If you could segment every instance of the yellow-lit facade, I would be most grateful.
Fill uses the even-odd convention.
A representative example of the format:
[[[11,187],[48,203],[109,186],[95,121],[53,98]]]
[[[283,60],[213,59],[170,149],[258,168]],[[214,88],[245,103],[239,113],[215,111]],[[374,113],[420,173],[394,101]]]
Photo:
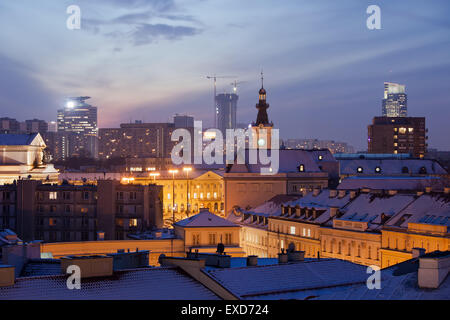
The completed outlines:
[[[122,183],[148,184],[152,183],[163,186],[163,211],[165,219],[172,217],[172,206],[177,216],[176,221],[189,216],[198,213],[200,209],[206,208],[211,212],[223,216],[224,210],[224,206],[223,177],[214,171],[204,171],[198,172],[194,170],[188,171],[179,168],[175,174],[168,171],[159,172],[155,171],[146,176],[122,177]]]

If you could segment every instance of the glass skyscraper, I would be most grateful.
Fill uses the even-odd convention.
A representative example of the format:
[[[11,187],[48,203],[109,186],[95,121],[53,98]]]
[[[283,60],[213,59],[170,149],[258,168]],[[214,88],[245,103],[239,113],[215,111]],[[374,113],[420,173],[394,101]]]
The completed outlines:
[[[407,117],[407,96],[405,92],[405,85],[397,84],[398,83],[384,82],[384,98],[382,102],[382,117]]]

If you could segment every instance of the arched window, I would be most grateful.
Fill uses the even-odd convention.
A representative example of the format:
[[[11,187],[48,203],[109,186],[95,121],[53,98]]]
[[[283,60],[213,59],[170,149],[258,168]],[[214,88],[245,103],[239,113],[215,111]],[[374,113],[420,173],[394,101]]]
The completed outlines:
[[[421,167],[419,170],[419,174],[427,174],[427,169],[425,167]]]
[[[299,172],[304,172],[305,171],[305,167],[304,164],[300,164],[298,168],[299,170]]]
[[[409,168],[405,166],[403,167],[402,168],[402,173],[404,174],[408,174],[409,172]]]

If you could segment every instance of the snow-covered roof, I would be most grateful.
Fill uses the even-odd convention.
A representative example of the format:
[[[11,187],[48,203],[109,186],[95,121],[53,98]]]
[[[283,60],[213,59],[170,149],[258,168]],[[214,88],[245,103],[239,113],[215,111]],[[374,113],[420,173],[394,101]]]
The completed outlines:
[[[31,145],[35,139],[39,134],[40,133],[36,133],[32,134],[0,134],[0,146],[17,145]]]
[[[342,160],[338,160],[340,164],[340,175],[374,175],[378,174],[387,175],[406,175],[410,174],[413,175],[422,174],[421,167],[426,169],[426,174],[432,174],[443,175],[448,173],[446,171],[437,161],[429,159],[346,159]],[[358,172],[358,167],[362,168],[362,172]],[[377,167],[381,169],[377,173]],[[407,169],[408,173],[403,171]]]
[[[399,176],[395,177],[385,176],[352,176],[343,179],[341,183],[338,185],[337,189],[342,190],[353,190],[366,188],[380,190],[422,190],[443,180],[439,177],[405,177]]]
[[[180,221],[177,222],[173,225],[183,227],[240,227],[232,222],[222,218],[210,212],[206,209],[201,209],[200,213]]]
[[[319,173],[323,172],[319,167],[321,161],[335,161],[329,150],[314,151],[310,150],[294,149],[283,149],[279,150],[279,164],[278,173],[299,173],[299,165],[304,165],[304,173]],[[248,148],[245,152],[245,164],[233,164],[228,171],[230,173],[240,173],[244,172],[255,173],[260,173],[262,168],[266,168],[270,165],[262,165],[258,158],[258,164],[249,164],[249,152]],[[269,150],[268,151],[269,156],[271,156],[273,151]],[[319,159],[319,153],[323,156],[322,160]],[[257,155],[258,151],[256,151]]]
[[[287,292],[342,285],[366,282],[367,278],[366,267],[342,260],[330,259],[322,259],[318,260],[283,264],[236,268],[230,268],[210,270],[209,275],[232,292],[244,299],[254,297],[262,298],[268,294]]]
[[[343,284],[334,286],[310,288],[303,290],[290,291],[282,290],[264,295],[256,295],[245,297],[247,299],[276,300],[296,299],[303,300],[307,298],[313,300],[426,300],[446,300],[450,299],[450,277],[447,277],[438,289],[422,289],[418,287],[418,259],[409,260],[386,269],[381,270],[381,289],[368,289],[366,281],[352,284]],[[366,274],[366,279],[371,275]],[[297,277],[302,278],[301,273]]]
[[[381,217],[383,213],[388,217],[392,217],[397,214],[416,199],[416,194],[398,194],[392,195],[369,193],[361,193],[344,207],[340,211],[345,213],[337,219],[342,220],[364,222],[368,222],[368,230],[377,230],[381,228],[383,224]]]
[[[450,227],[450,196],[446,195],[428,194],[424,194],[409,205],[399,214],[387,221],[386,226],[392,226],[406,228],[408,227],[408,223],[417,223],[432,224],[446,226]]]
[[[67,290],[67,275],[18,278],[13,286],[5,287],[0,287],[0,300],[58,300],[62,299],[67,300],[145,300],[214,300],[219,299],[215,294],[198,282],[174,268],[144,268],[115,272],[113,276],[82,279],[81,290]]]

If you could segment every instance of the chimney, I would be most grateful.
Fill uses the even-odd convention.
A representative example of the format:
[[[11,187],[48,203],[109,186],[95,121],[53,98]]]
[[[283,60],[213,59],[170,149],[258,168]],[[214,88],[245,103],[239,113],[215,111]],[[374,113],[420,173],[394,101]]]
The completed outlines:
[[[339,190],[338,194],[338,198],[341,198],[345,197],[346,193],[346,190]]]
[[[337,213],[339,208],[337,207],[330,207],[329,210],[331,219],[332,218],[333,218],[337,216]]]
[[[314,188],[313,192],[313,196],[315,197],[319,195],[320,191],[320,189],[318,188]]]
[[[251,255],[247,257],[247,266],[257,266],[258,260],[258,256],[255,255]]]
[[[329,197],[332,198],[336,197],[338,192],[337,190],[329,190]]]
[[[301,216],[301,209],[299,205],[296,205],[295,208],[295,214],[297,218]]]
[[[304,259],[305,251],[291,251],[293,252],[288,252],[288,261],[291,262],[297,262],[304,261]]]
[[[419,259],[418,282],[419,287],[422,288],[437,289],[440,285],[446,278],[450,270],[450,253],[438,251]]]
[[[77,265],[81,270],[81,277],[84,278],[110,276],[113,274],[113,256],[83,256],[79,257],[71,256],[61,257],[61,272],[66,275],[67,269],[70,265]]]
[[[350,191],[350,198],[351,200],[355,198],[357,193],[355,190],[351,190],[353,191]]]
[[[425,249],[421,248],[412,248],[412,256],[413,258],[417,258],[424,255],[426,251]]]
[[[279,264],[288,263],[288,254],[284,252],[284,251],[283,249],[281,253],[278,253],[278,260]]]
[[[15,267],[10,265],[0,265],[0,288],[14,285],[15,281]]]

